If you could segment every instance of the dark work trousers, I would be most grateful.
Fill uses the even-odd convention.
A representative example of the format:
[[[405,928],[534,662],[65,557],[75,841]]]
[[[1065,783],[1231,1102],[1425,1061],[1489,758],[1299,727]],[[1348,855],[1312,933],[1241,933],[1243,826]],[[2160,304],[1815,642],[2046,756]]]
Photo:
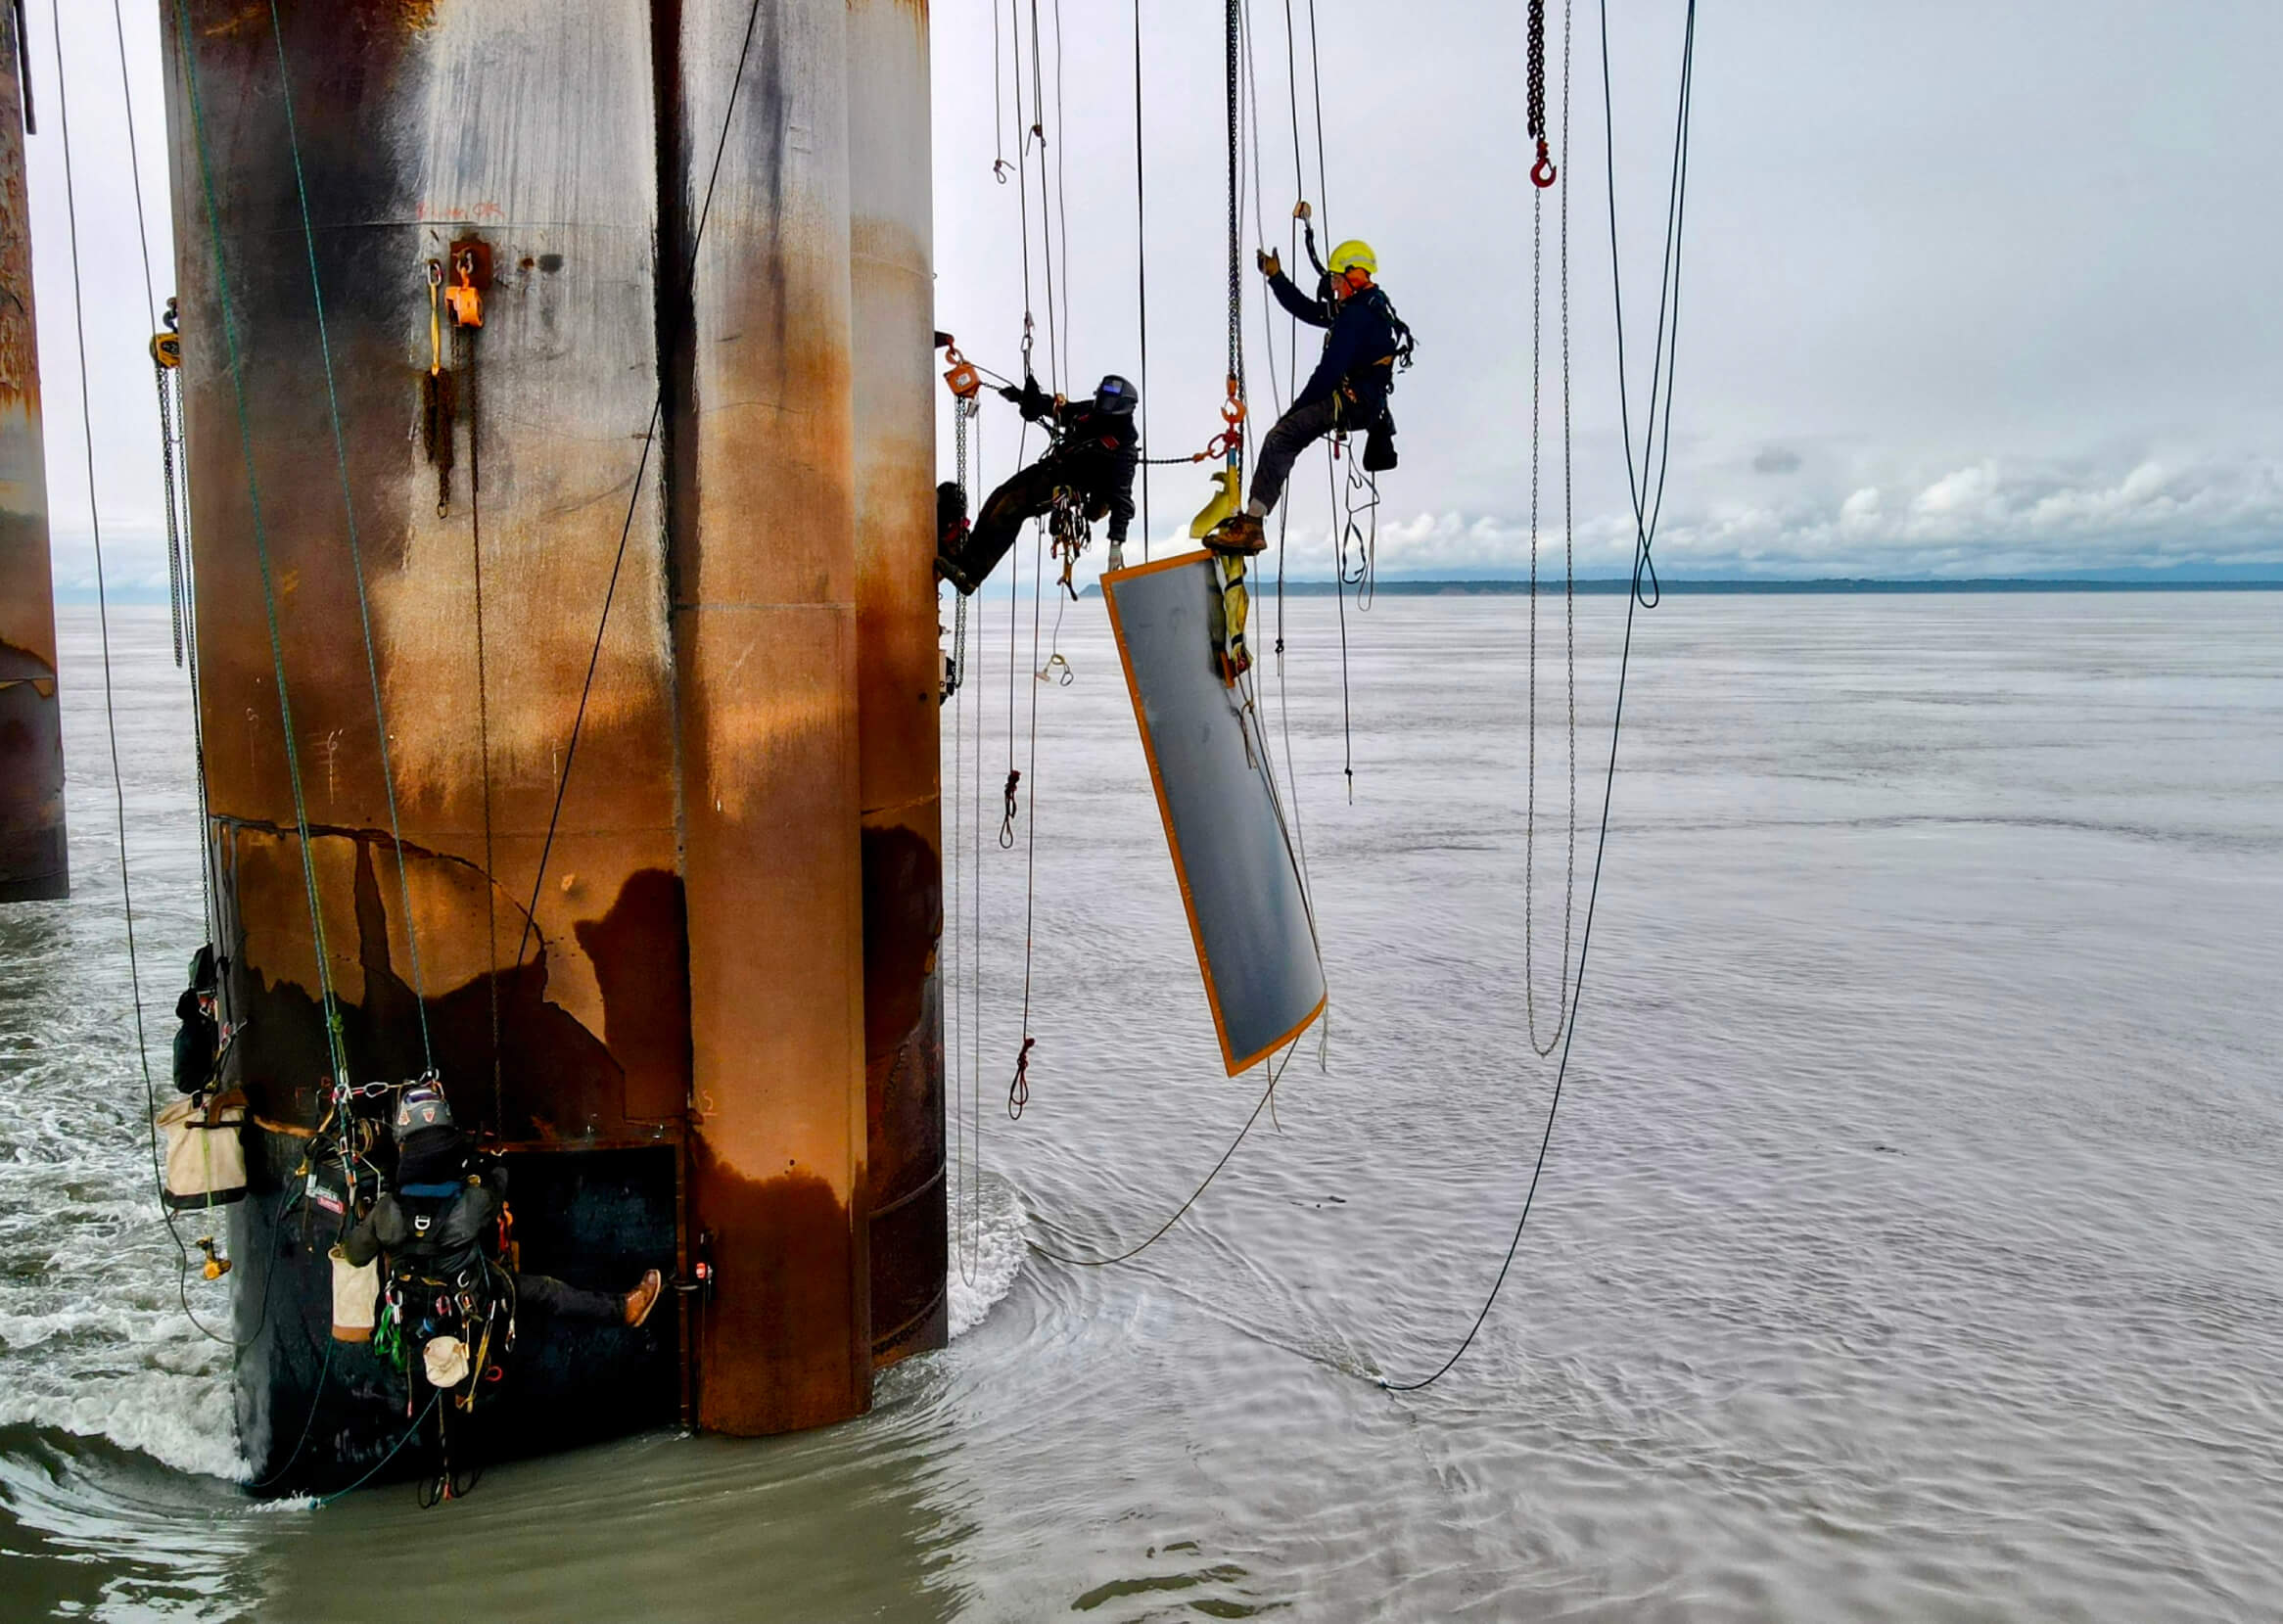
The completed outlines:
[[[625,1319],[625,1301],[622,1296],[578,1288],[550,1276],[518,1273],[512,1276],[519,1308],[534,1308],[568,1319],[620,1322]]]
[[[1320,400],[1293,407],[1278,420],[1261,444],[1253,478],[1251,500],[1266,510],[1273,510],[1283,492],[1288,474],[1301,451],[1330,433],[1336,425],[1340,396],[1334,394]]]
[[[1019,471],[991,492],[962,546],[956,563],[978,588],[1009,550],[1026,522],[1050,512],[1055,490],[1068,481],[1067,473],[1042,461]]]

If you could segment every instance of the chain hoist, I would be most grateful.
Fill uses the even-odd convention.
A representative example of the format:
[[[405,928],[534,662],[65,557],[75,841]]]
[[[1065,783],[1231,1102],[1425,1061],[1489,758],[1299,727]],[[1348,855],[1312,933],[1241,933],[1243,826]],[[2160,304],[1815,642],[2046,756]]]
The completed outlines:
[[[1533,184],[1542,190],[1556,184],[1557,170],[1551,159],[1547,133],[1545,73],[1546,60],[1544,0],[1529,0],[1526,29],[1527,64],[1526,69],[1527,133],[1535,142],[1536,161],[1529,172]]]
[[[153,335],[148,348],[154,362],[162,443],[162,457],[174,665],[179,669],[196,656],[189,632],[191,614],[188,563],[184,541],[181,455],[181,348],[178,298],[170,296],[165,304],[162,330]]]

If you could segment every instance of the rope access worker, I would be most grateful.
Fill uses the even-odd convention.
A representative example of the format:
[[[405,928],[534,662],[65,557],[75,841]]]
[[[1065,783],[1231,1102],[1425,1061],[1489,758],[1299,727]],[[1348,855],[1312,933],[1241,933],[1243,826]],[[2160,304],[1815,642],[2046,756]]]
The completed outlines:
[[[216,1012],[218,976],[216,956],[210,944],[202,946],[191,960],[190,983],[178,999],[175,1012],[180,1024],[172,1042],[172,1075],[177,1090],[185,1094],[200,1095],[217,1087],[222,1051],[236,1030],[222,1026]]]
[[[1412,336],[1375,281],[1376,257],[1368,243],[1353,239],[1335,246],[1328,260],[1328,295],[1311,300],[1285,275],[1276,251],[1261,250],[1256,257],[1278,302],[1298,320],[1328,330],[1321,359],[1305,387],[1261,442],[1246,510],[1224,519],[1205,539],[1214,552],[1238,555],[1259,553],[1265,546],[1264,520],[1281,496],[1292,465],[1307,446],[1332,433],[1363,432],[1370,436],[1364,466],[1374,473],[1394,466],[1393,426],[1386,404],[1397,361],[1408,363]]]
[[[489,1309],[502,1282],[511,1290],[514,1308],[534,1307],[570,1319],[642,1325],[662,1291],[662,1276],[653,1268],[624,1295],[585,1290],[542,1275],[511,1273],[487,1256],[484,1241],[494,1230],[506,1193],[506,1171],[495,1164],[479,1171],[472,1141],[454,1123],[442,1090],[417,1083],[405,1090],[392,1126],[398,1152],[394,1185],[345,1236],[341,1247],[350,1265],[360,1268],[385,1252],[392,1279],[401,1285],[425,1280],[448,1293],[467,1293]]]
[[[1071,401],[1042,390],[1034,378],[999,390],[1028,421],[1048,423],[1053,438],[1047,450],[1028,468],[1018,471],[990,494],[968,534],[956,537],[943,525],[940,500],[937,574],[963,594],[972,596],[1012,545],[1025,522],[1054,512],[1058,496],[1067,491],[1070,505],[1090,519],[1106,518],[1113,568],[1136,511],[1133,492],[1141,452],[1135,415],[1140,394],[1129,380],[1114,374],[1104,376],[1090,401]]]

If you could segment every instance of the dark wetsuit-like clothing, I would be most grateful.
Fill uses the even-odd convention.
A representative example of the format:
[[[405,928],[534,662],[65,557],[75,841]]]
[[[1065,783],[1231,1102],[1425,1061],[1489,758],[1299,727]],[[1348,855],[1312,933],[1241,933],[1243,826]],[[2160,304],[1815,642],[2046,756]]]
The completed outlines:
[[[172,1043],[172,1076],[179,1092],[196,1095],[213,1084],[219,1050],[219,1030],[217,1021],[201,1007],[198,991],[186,990],[177,1001],[176,1012],[180,1024]]]
[[[1106,534],[1112,544],[1123,544],[1136,511],[1133,491],[1141,451],[1135,416],[1102,411],[1090,400],[1057,403],[1048,394],[1032,386],[1022,391],[1016,405],[1027,420],[1054,424],[1058,439],[1035,463],[1013,475],[991,493],[956,558],[963,575],[979,586],[1008,551],[1024,524],[1050,511],[1056,490],[1068,488],[1090,518],[1107,518]]]
[[[396,1193],[384,1194],[343,1239],[343,1250],[350,1264],[360,1267],[386,1252],[393,1267],[408,1267],[447,1282],[483,1276],[484,1246],[505,1195],[506,1170],[494,1166],[478,1179],[465,1180],[425,1234],[419,1234]],[[542,1275],[511,1275],[518,1307],[535,1307],[575,1319],[614,1322],[624,1319],[624,1300],[615,1295],[582,1289]]]

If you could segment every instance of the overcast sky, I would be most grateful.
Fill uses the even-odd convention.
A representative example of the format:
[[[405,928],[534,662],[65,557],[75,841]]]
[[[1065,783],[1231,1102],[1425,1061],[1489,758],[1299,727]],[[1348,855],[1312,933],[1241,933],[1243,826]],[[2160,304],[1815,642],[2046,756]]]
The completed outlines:
[[[1701,13],[1674,447],[1660,557],[1693,575],[1986,575],[2179,561],[2283,563],[2283,327],[2276,305],[2283,5],[2023,0],[2002,7],[1709,0]],[[1315,0],[1329,176],[1318,197],[1307,0],[1293,0],[1308,193],[1336,232],[1373,241],[1385,286],[1420,337],[1420,360],[1395,394],[1403,466],[1382,481],[1381,566],[1389,574],[1513,575],[1528,558],[1531,203],[1522,104],[1523,8],[1507,0],[1435,0],[1405,7]],[[1217,424],[1225,327],[1225,162],[1220,8],[1206,0],[1142,0],[1151,429],[1159,455],[1193,449]],[[163,581],[148,331],[109,6],[69,5],[65,24],[105,525],[116,578]],[[1102,0],[1064,0],[1058,92],[1052,4],[1041,1],[1048,162],[1061,168],[1070,258],[1055,239],[1057,324],[1074,379],[1139,372],[1132,8]],[[938,321],[989,367],[1016,370],[1024,305],[1018,187],[993,180],[993,159],[1016,157],[1009,10],[982,0],[934,0]],[[1617,420],[1596,11],[1576,8],[1574,102],[1561,186],[1547,196],[1547,544],[1560,548],[1556,210],[1569,190],[1576,526],[1585,573],[1616,573],[1630,545]],[[30,0],[41,132],[29,141],[41,348],[59,584],[90,582],[50,1]],[[1632,357],[1648,355],[1682,12],[1679,0],[1613,0],[1614,161]],[[1282,0],[1253,0],[1261,225],[1244,236],[1282,243],[1296,193]],[[169,290],[155,6],[128,0],[128,35],[161,297]],[[1326,476],[1315,460],[1293,479],[1294,568],[1322,575],[1329,558]],[[1284,390],[1286,323],[1268,320],[1250,274],[1248,366],[1256,414],[1270,415],[1269,348]],[[1183,467],[1152,475],[1154,534],[1169,538],[1204,497],[1202,474]],[[1003,476],[1014,447],[1012,409],[991,399],[983,427],[989,478]],[[1032,279],[1040,372],[1048,375],[1044,243],[1033,235]],[[1552,119],[1561,121],[1561,6],[1550,4]]]

